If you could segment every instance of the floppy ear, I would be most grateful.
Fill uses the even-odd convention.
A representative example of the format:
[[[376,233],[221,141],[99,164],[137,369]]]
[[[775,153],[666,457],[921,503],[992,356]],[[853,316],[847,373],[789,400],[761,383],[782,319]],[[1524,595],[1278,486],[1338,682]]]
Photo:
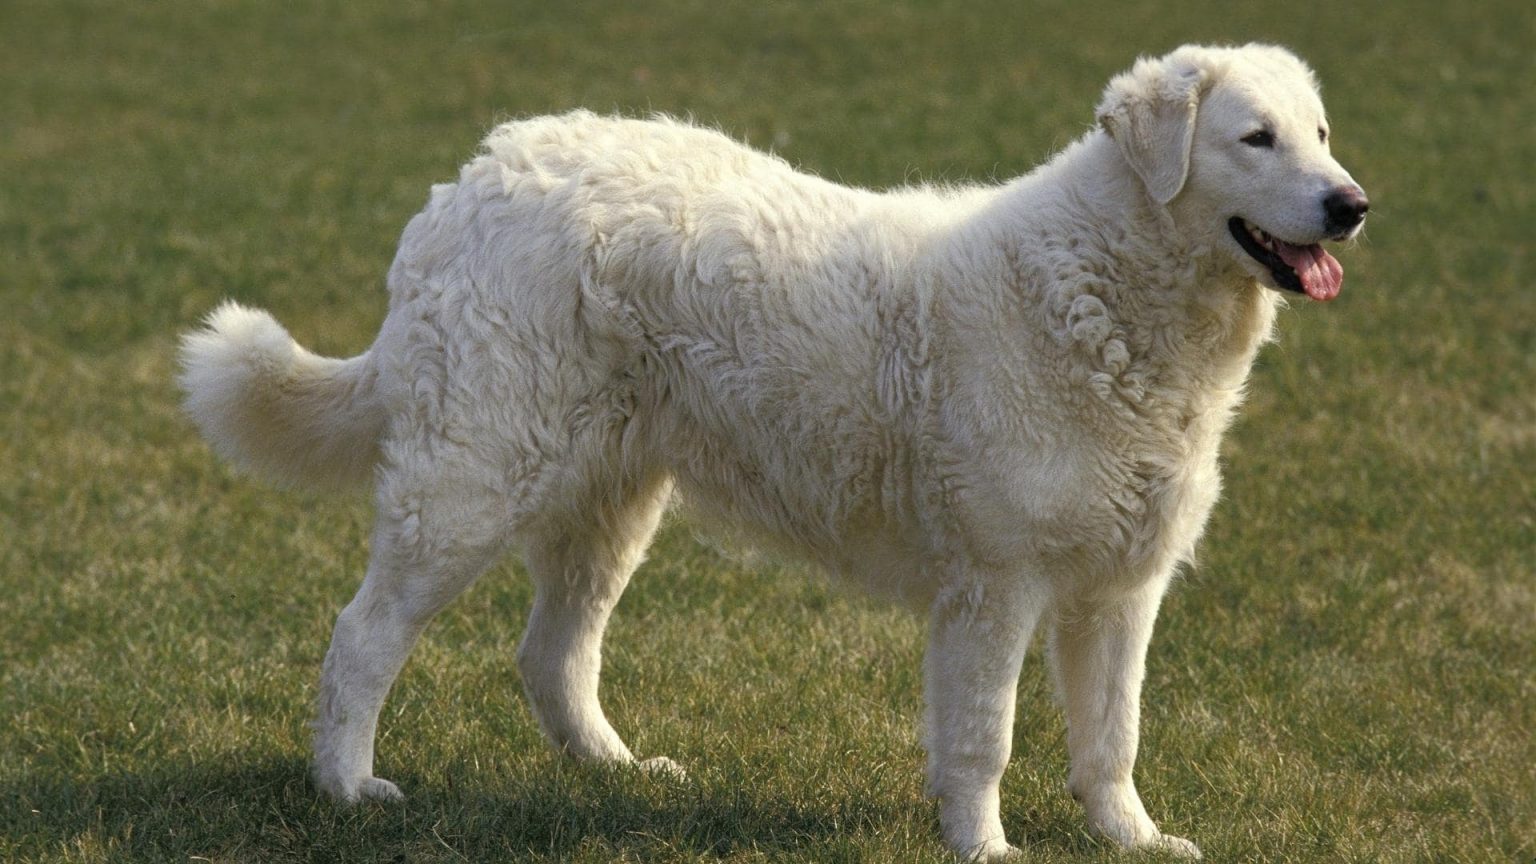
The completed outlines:
[[[1165,59],[1139,60],[1131,70],[1112,79],[1099,106],[1097,117],[1102,128],[1117,144],[1124,157],[1142,181],[1150,196],[1159,204],[1166,204],[1178,195],[1187,179],[1197,111],[1209,76],[1206,70],[1190,58],[1173,55]]]

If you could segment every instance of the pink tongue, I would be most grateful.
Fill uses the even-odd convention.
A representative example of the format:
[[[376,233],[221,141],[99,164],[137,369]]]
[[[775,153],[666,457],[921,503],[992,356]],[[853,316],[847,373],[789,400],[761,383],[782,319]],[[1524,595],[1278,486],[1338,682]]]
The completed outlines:
[[[1276,242],[1276,250],[1282,259],[1295,270],[1308,297],[1318,301],[1330,301],[1338,295],[1342,287],[1343,271],[1340,263],[1319,245],[1299,246]]]

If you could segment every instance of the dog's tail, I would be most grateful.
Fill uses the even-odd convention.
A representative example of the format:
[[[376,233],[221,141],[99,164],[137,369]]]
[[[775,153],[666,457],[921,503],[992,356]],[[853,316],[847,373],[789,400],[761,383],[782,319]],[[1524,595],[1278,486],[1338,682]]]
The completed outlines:
[[[217,452],[237,466],[284,485],[326,489],[354,488],[368,481],[377,462],[386,414],[370,352],[345,360],[321,357],[301,348],[270,314],[227,301],[208,316],[203,329],[185,335],[181,343],[179,382],[185,394],[184,408]]]

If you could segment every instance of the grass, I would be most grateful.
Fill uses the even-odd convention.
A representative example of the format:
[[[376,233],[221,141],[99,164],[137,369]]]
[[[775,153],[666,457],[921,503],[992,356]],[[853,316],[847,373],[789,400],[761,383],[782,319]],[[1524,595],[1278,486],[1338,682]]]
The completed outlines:
[[[1080,133],[1109,74],[1184,41],[1280,40],[1308,56],[1324,78],[1340,157],[1373,194],[1370,239],[1342,255],[1349,282],[1335,305],[1291,309],[1255,371],[1250,404],[1228,442],[1228,483],[1196,568],[1166,603],[1149,670],[1140,783],[1165,829],[1198,839],[1210,860],[1303,862],[1536,861],[1536,278],[1531,257],[1536,188],[1536,17],[1518,0],[1349,6],[1305,0],[1251,11],[1213,0],[1172,4],[675,2],[662,9],[580,3],[137,3],[12,0],[0,12],[0,607],[0,861],[944,861],[916,738],[922,625],[905,614],[840,595],[803,574],[721,556],[681,525],[668,526],[621,607],[607,644],[606,704],[637,753],[673,755],[693,770],[686,784],[562,763],[539,741],[510,662],[530,591],[512,565],[488,577],[429,630],[386,708],[379,767],[409,792],[405,806],[340,810],[316,799],[305,777],[308,709],[331,621],[362,573],[369,513],[361,503],[269,491],[218,466],[179,415],[171,379],[174,337],[224,296],[268,307],[314,349],[348,355],[367,345],[384,312],[382,281],[400,227],[498,119],[572,107],[692,114],[825,176],[868,186],[1013,176]],[[1136,861],[1088,837],[1064,785],[1063,729],[1037,661],[1025,666],[1013,765],[1004,781],[1004,824],[1036,861]]]

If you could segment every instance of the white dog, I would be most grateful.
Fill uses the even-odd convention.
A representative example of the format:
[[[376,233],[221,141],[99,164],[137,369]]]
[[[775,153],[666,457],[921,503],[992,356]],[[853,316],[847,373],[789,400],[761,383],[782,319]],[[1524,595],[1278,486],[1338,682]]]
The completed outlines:
[[[399,789],[372,773],[376,721],[387,692],[426,622],[512,546],[521,549],[538,590],[517,659],[532,710],[553,745],[580,759],[635,761],[598,704],[600,645],[606,622],[674,493],[700,517],[767,547],[808,557],[843,579],[926,610],[932,624],[925,671],[927,773],[947,844],[962,855],[991,860],[1010,852],[999,816],[999,782],[1008,761],[1017,677],[1035,626],[1043,625],[1069,732],[1070,785],[1094,829],[1121,844],[1199,855],[1193,843],[1159,832],[1132,784],[1144,659],[1158,606],[1177,567],[1190,556],[1218,492],[1218,449],[1257,351],[1270,333],[1281,289],[1328,301],[1340,291],[1342,268],[1318,243],[1354,236],[1368,207],[1363,191],[1329,154],[1327,124],[1312,72],[1284,49],[1185,47],[1112,79],[1098,111],[1098,126],[1039,170],[1000,187],[872,193],[809,177],[720,135],[677,122],[610,119],[584,112],[510,123],[408,224],[389,275],[390,312],[371,349],[347,361],[308,354],[269,315],[227,303],[182,345],[187,409],[216,449],[239,465],[294,484],[376,485],[377,520],[366,579],[338,620],[321,681],[314,760],[318,787],[341,800],[398,798]],[[660,757],[639,764],[675,771]]]

